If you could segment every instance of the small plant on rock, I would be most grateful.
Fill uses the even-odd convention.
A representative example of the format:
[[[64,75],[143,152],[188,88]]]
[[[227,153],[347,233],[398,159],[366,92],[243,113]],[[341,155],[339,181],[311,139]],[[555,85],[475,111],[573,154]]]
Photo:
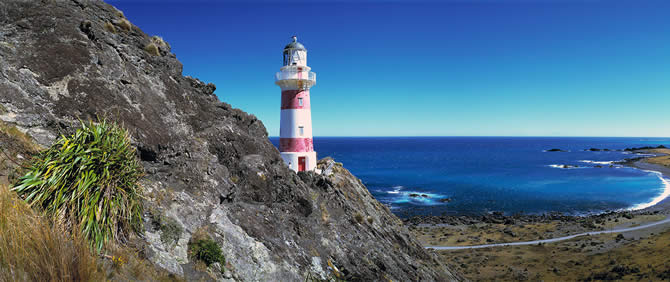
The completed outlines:
[[[161,234],[161,240],[165,245],[172,246],[173,244],[177,244],[180,237],[184,229],[173,219],[169,217],[166,217],[161,220],[160,226]]]
[[[189,252],[192,257],[197,260],[202,261],[205,265],[209,266],[213,264],[218,262],[222,268],[225,264],[225,258],[221,249],[217,242],[216,242],[210,238],[200,238],[192,241],[189,245]]]
[[[28,173],[19,179],[13,190],[32,207],[42,209],[46,215],[70,229],[78,228],[91,245],[100,251],[107,242],[127,237],[131,231],[140,232],[142,220],[141,188],[138,183],[143,174],[142,168],[137,159],[135,150],[131,145],[128,132],[119,125],[104,120],[99,123],[81,123],[81,127],[73,136],[63,136],[48,149],[42,152],[32,161]]]
[[[363,223],[364,218],[363,215],[358,212],[357,211],[354,215],[354,220],[355,218],[356,222],[360,224]]]

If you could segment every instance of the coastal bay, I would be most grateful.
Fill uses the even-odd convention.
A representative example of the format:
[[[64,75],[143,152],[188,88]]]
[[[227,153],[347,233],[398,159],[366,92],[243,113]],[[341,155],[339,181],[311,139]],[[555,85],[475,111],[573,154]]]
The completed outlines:
[[[565,241],[517,246],[504,246],[456,250],[440,250],[436,251],[444,260],[452,262],[451,267],[473,281],[484,280],[546,280],[550,281],[599,280],[660,280],[670,278],[670,225],[667,221],[670,210],[670,200],[666,197],[658,200],[655,204],[638,210],[628,209],[584,216],[571,216],[553,212],[541,215],[508,215],[498,212],[479,217],[463,216],[417,216],[405,220],[419,240],[426,246],[467,246],[540,240],[596,231],[608,231],[634,227],[640,227],[662,221],[656,225],[631,231],[576,237]],[[666,178],[670,178],[670,150],[664,148],[632,150],[633,153],[647,155],[620,161],[624,165],[660,173]]]

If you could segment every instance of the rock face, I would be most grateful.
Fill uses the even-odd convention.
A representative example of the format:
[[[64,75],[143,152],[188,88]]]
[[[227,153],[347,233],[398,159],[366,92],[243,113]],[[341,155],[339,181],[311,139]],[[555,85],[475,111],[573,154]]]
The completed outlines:
[[[43,146],[49,146],[58,135],[74,132],[78,119],[104,117],[121,122],[131,133],[146,171],[143,185],[146,189],[144,234],[137,238],[147,258],[169,271],[189,279],[289,281],[338,277],[350,280],[439,281],[459,279],[437,260],[435,255],[425,251],[398,218],[373,198],[363,184],[340,165],[328,159],[320,163],[330,174],[294,173],[284,165],[277,150],[268,140],[267,131],[260,120],[216,99],[214,85],[181,75],[182,65],[170,51],[170,46],[158,37],[150,37],[123,17],[121,12],[103,2],[78,0],[38,1],[8,0],[0,2],[0,120],[25,132]],[[188,242],[195,232],[205,232],[221,245],[226,259],[224,270],[198,267],[188,256]]]

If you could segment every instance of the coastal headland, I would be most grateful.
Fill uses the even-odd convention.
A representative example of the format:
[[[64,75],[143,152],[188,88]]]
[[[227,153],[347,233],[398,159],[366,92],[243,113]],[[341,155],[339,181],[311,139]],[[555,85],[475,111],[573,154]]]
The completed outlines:
[[[507,246],[495,246],[472,249],[440,250],[436,251],[445,262],[471,280],[545,280],[549,281],[604,280],[657,280],[670,279],[670,224],[666,219],[670,213],[670,202],[667,189],[649,205],[629,209],[585,216],[570,216],[557,213],[549,213],[541,215],[507,215],[497,212],[481,216],[417,216],[405,219],[406,223],[424,246],[472,246],[543,240],[585,233],[603,231],[615,231],[605,234],[579,236],[557,242]],[[626,149],[638,157],[623,160],[615,164],[661,173],[664,179],[670,179],[670,150],[661,146]],[[617,231],[632,227],[644,227],[624,232]]]

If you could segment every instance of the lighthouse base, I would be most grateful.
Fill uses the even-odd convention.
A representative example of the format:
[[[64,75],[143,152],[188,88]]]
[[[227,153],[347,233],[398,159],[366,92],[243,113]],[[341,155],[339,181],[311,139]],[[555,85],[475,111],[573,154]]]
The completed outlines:
[[[292,170],[297,171],[295,172],[302,171],[315,171],[317,163],[316,152],[280,152],[281,156],[284,161],[289,167]]]

